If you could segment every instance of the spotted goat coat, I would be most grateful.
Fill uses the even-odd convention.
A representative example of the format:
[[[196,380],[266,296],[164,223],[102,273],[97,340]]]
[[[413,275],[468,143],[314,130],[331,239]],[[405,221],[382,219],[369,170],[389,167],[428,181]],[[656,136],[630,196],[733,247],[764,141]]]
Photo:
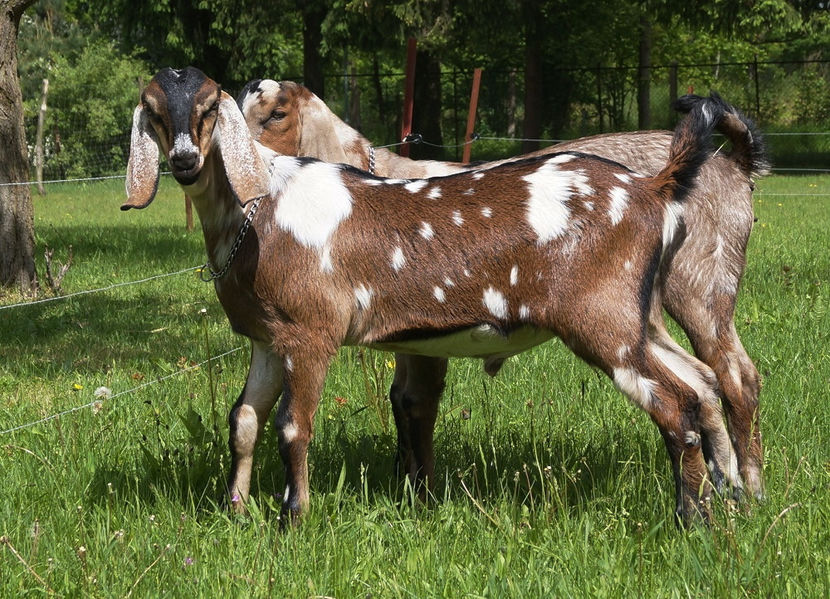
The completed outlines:
[[[245,386],[229,417],[232,466],[228,489],[233,504],[242,510],[249,493],[254,447],[278,397],[276,423],[287,486],[282,515],[292,521],[309,507],[307,451],[326,371],[340,345],[360,345],[433,357],[468,356],[499,360],[557,336],[581,358],[605,372],[625,395],[649,414],[664,437],[676,481],[676,513],[685,521],[707,514],[712,489],[702,454],[701,433],[717,445],[729,442],[722,421],[711,422],[702,406],[717,403],[714,378],[680,347],[660,344],[647,333],[656,274],[675,247],[686,195],[706,155],[711,130],[731,108],[717,97],[701,99],[677,128],[665,167],[654,177],[643,177],[612,161],[574,152],[512,162],[484,171],[466,172],[444,178],[410,181],[381,179],[351,167],[277,154],[255,144],[233,99],[201,72],[191,67],[183,70],[163,69],[149,82],[135,111],[124,209],[147,207],[157,192],[159,149],[166,157],[174,177],[192,199],[201,220],[209,261],[227,272],[213,284],[234,330],[252,339],[251,365]],[[239,242],[251,201],[258,207],[245,237]]]
[[[661,306],[683,327],[698,357],[714,372],[726,410],[732,445],[722,449],[736,457],[708,460],[714,482],[720,488],[727,484],[739,499],[744,488],[757,498],[763,495],[761,430],[758,398],[760,387],[758,371],[743,347],[733,321],[739,284],[744,271],[746,247],[754,219],[752,204],[753,181],[768,169],[762,138],[752,122],[735,109],[725,113],[715,127],[732,143],[731,151],[720,150],[707,157],[686,202],[683,234],[678,236],[676,252],[664,262],[658,275],[649,331],[661,345],[675,345],[664,324]],[[265,79],[248,82],[236,99],[256,140],[278,153],[349,164],[385,177],[414,178],[455,173],[472,168],[482,170],[517,158],[476,165],[431,161],[417,161],[395,155],[385,148],[374,149],[368,140],[337,117],[317,96],[300,84]],[[397,353],[394,381],[390,393],[398,434],[397,461],[414,481],[430,477],[433,469],[433,428],[447,368],[446,359]],[[668,130],[595,135],[546,148],[525,157],[570,151],[591,153],[617,161],[638,172],[654,176],[667,162],[672,135]],[[690,95],[676,107],[686,113],[699,98]],[[495,375],[502,361],[494,358],[484,365],[488,373]],[[709,456],[717,451],[704,435],[704,451]],[[720,461],[731,465],[725,472],[715,468]]]

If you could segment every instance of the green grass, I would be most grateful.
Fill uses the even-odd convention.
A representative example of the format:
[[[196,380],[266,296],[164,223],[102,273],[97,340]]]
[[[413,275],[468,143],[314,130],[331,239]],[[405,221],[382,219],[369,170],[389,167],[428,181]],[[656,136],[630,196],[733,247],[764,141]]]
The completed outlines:
[[[121,396],[0,437],[0,597],[80,596],[411,597],[826,597],[830,591],[830,471],[828,399],[830,384],[830,177],[772,177],[759,182],[755,224],[736,321],[743,341],[763,374],[762,407],[768,501],[737,512],[717,503],[712,529],[677,530],[672,520],[673,484],[663,442],[646,416],[626,402],[607,379],[576,360],[557,340],[508,362],[497,379],[487,378],[477,361],[454,360],[438,419],[436,499],[425,507],[413,502],[409,489],[392,475],[395,435],[384,394],[392,377],[391,356],[368,352],[365,370],[356,349],[343,349],[327,378],[310,453],[312,510],[300,529],[280,533],[277,519],[283,474],[271,425],[258,451],[250,517],[232,516],[220,505],[228,465],[226,412],[245,382],[248,343],[231,333],[211,288],[189,273],[54,302],[0,311],[0,431],[94,402],[93,390],[104,385]],[[57,186],[35,201],[37,243],[63,261],[70,244],[75,258],[62,287],[69,293],[193,267],[204,260],[201,234],[185,232],[182,195],[165,179],[159,198],[146,211],[119,212],[123,182]],[[245,348],[209,365],[184,370],[192,364],[241,345]],[[7,294],[0,305],[19,301]]]

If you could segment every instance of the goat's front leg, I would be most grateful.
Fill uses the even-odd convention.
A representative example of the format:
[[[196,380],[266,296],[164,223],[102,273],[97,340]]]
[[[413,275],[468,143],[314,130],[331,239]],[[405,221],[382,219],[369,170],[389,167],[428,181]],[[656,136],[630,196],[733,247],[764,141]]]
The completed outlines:
[[[232,463],[228,486],[228,491],[233,509],[243,512],[249,495],[254,449],[269,415],[282,389],[283,379],[283,364],[281,359],[271,351],[267,344],[252,340],[251,362],[245,386],[229,415],[229,444],[232,456]]]
[[[448,363],[447,359],[401,354],[397,354],[395,378],[390,393],[390,397],[398,435],[398,443],[396,463],[399,472],[405,472],[424,499],[426,490],[433,481],[434,461],[433,436],[439,401],[444,388]]]
[[[333,353],[306,349],[292,352],[285,373],[285,390],[277,412],[275,421],[279,442],[279,450],[285,469],[286,486],[281,513],[282,525],[293,524],[307,511],[309,503],[309,488],[307,458],[308,447],[313,435],[313,422],[324,383],[325,376]]]

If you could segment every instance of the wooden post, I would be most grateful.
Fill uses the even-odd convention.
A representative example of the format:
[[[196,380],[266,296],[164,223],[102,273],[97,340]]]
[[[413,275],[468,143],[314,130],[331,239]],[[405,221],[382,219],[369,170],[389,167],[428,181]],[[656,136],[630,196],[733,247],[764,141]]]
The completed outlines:
[[[472,86],[465,137],[465,144],[463,150],[463,155],[462,162],[466,164],[470,162],[472,135],[473,135],[478,101],[482,68],[476,68],[474,69]]]
[[[185,199],[186,227],[187,232],[193,232],[193,224],[192,203],[191,199],[186,193],[184,197]]]
[[[405,139],[411,133],[413,109],[416,50],[417,43],[415,38],[409,38],[407,44],[407,56],[406,63],[404,103],[402,125],[401,140]],[[410,151],[410,145],[408,143],[401,145],[399,153],[402,156],[409,157]]]
[[[47,109],[47,98],[49,83],[48,79],[42,79],[42,100],[38,117],[38,122],[37,126],[35,152],[35,159],[36,177],[39,195],[45,195],[45,190],[43,184],[44,151],[43,146],[43,133],[45,122],[45,117]]]

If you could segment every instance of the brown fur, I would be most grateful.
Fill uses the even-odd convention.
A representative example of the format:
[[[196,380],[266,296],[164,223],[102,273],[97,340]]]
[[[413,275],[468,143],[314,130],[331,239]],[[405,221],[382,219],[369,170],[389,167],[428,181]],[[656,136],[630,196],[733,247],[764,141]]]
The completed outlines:
[[[669,337],[663,320],[662,307],[684,328],[698,357],[713,370],[721,390],[734,447],[717,448],[723,455],[735,451],[742,480],[728,480],[738,491],[744,483],[751,495],[763,496],[763,462],[758,399],[760,387],[758,372],[741,343],[733,322],[737,293],[744,270],[746,246],[753,222],[752,177],[758,174],[746,124],[733,113],[726,113],[718,127],[734,145],[731,153],[719,152],[709,157],[702,166],[695,187],[690,192],[684,216],[686,230],[671,261],[665,262],[658,277],[657,298],[649,320],[655,336],[665,345],[677,345]],[[291,97],[288,112],[304,115],[291,121],[299,126],[317,120],[317,130],[328,129],[326,140],[342,148],[346,163],[368,170],[370,142],[339,120],[310,90],[291,82],[263,85],[263,90],[256,99],[239,98],[253,136],[266,146],[281,153],[321,157],[335,153],[332,149],[317,156],[306,148],[287,152],[279,141],[281,135],[297,139],[299,132],[281,133],[272,121],[262,121],[258,115],[268,113],[276,97]],[[667,162],[672,133],[665,130],[600,135],[566,142],[528,155],[541,157],[555,152],[580,151],[613,159],[638,172],[654,176]],[[423,176],[426,170],[456,172],[467,165],[410,160],[382,149],[376,150],[376,175],[411,179]],[[395,378],[390,395],[397,422],[409,419],[398,411],[405,405],[436,404],[440,398],[415,390],[421,383],[407,374],[408,355],[397,354]],[[486,367],[490,375],[497,373],[502,361],[494,361]],[[720,409],[712,406],[708,414],[710,422],[720,415]],[[516,160],[512,158],[475,167],[481,169]],[[411,461],[404,440],[397,451]],[[436,369],[433,376],[443,376],[445,365]],[[431,432],[416,433],[431,438]]]
[[[408,183],[379,180],[354,169],[267,153],[268,174],[239,113],[215,83],[194,69],[158,73],[136,112],[147,113],[159,147],[198,210],[211,263],[222,264],[229,254],[229,243],[245,218],[245,206],[255,193],[259,207],[250,230],[225,276],[214,280],[217,294],[234,329],[252,338],[251,364],[246,384],[229,417],[232,464],[229,491],[232,504],[241,509],[248,498],[254,449],[267,417],[281,394],[276,421],[287,486],[282,515],[294,519],[308,508],[307,448],[313,433],[313,421],[328,366],[340,345],[353,344],[425,355],[407,364],[414,376],[434,358],[463,355],[500,359],[558,335],[577,355],[605,372],[626,395],[650,414],[665,439],[675,476],[677,513],[686,521],[705,511],[712,490],[701,452],[701,432],[723,440],[726,428],[704,431],[697,412],[715,397],[714,380],[705,378],[705,368],[679,348],[662,345],[647,331],[653,288],[662,257],[671,254],[670,239],[679,226],[676,217],[686,193],[682,183],[695,174],[704,156],[704,142],[714,124],[704,111],[694,110],[677,131],[666,167],[653,178],[638,177],[618,164],[590,156],[571,154],[520,161],[484,171]],[[415,478],[432,475],[435,405],[410,405],[395,414],[412,460],[403,464]],[[191,110],[197,123],[189,143],[182,139],[183,125],[172,119],[170,130],[160,125],[163,95],[170,112]],[[200,81],[199,91],[217,97],[218,119],[213,117],[181,91]],[[131,148],[132,157],[146,157],[152,140],[146,132],[132,137],[148,147]],[[442,376],[412,391],[438,397]],[[196,174],[190,166],[195,149],[205,147]],[[153,178],[152,168],[136,168],[131,176]],[[716,116],[723,106],[712,99],[710,113]],[[147,119],[135,118],[136,128],[147,127]],[[621,193],[623,209],[613,209]],[[271,185],[268,194],[258,195],[264,185]],[[138,205],[129,197],[124,209]]]

